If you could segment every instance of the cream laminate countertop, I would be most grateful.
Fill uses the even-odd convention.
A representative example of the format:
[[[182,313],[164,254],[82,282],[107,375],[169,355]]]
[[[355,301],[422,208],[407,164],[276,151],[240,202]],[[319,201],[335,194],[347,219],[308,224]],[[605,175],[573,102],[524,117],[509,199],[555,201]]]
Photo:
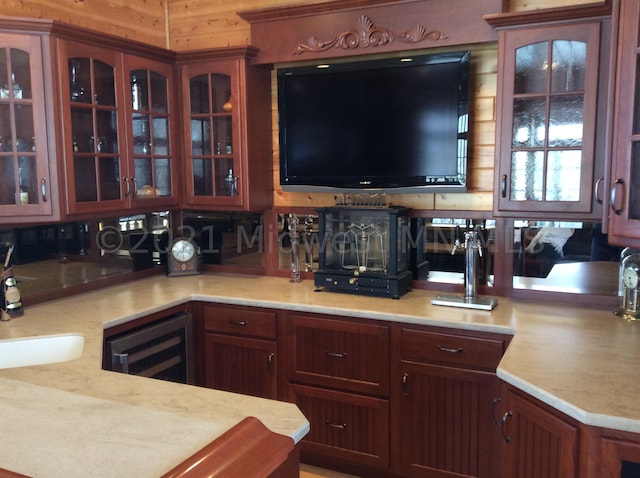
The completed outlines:
[[[640,432],[640,325],[615,317],[609,309],[566,304],[517,302],[502,298],[492,312],[430,305],[435,292],[414,290],[398,300],[315,291],[311,279],[294,285],[284,278],[222,274],[173,278],[159,276],[27,308],[23,317],[0,324],[0,340],[41,335],[80,333],[86,338],[82,358],[64,363],[0,370],[0,427],[0,467],[33,476],[138,476],[156,476],[176,465],[244,418],[255,415],[272,431],[290,436],[297,442],[308,432],[308,423],[295,405],[110,372],[101,371],[103,329],[193,300],[266,307],[511,334],[515,335],[497,370],[499,377],[586,424]]]

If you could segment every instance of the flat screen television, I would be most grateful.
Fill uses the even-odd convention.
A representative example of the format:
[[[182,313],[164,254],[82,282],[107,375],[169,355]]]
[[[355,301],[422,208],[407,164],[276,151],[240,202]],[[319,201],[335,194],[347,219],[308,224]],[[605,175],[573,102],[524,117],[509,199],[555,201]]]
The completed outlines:
[[[384,190],[390,192],[466,192],[470,51],[462,51],[377,60],[282,68],[277,70],[280,155],[280,183],[284,191],[334,190]]]

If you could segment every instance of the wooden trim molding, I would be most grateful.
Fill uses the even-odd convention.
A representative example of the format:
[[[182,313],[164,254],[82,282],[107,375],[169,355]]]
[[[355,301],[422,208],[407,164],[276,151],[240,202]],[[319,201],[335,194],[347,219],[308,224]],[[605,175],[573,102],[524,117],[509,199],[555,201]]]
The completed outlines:
[[[561,21],[580,20],[587,18],[607,17],[611,15],[612,9],[612,0],[605,0],[600,2],[562,7],[532,10],[528,11],[500,13],[485,15],[485,21],[493,27],[498,28],[514,27],[532,24],[552,23]]]
[[[497,41],[497,32],[483,19],[487,15],[504,10],[504,0],[428,0],[334,0],[315,4],[282,6],[236,12],[239,16],[251,24],[251,45],[259,49],[254,64],[279,64],[309,59],[337,58],[356,55],[410,51],[432,47],[458,46]]]
[[[216,476],[234,478],[294,477],[298,459],[293,441],[290,437],[276,434],[270,431],[256,417],[247,417],[201,450],[165,474],[162,478],[194,478],[206,476]]]
[[[435,30],[428,31],[424,26],[418,24],[411,30],[406,31],[402,33],[395,33],[387,29],[375,26],[372,20],[365,15],[361,15],[356,22],[355,28],[341,33],[332,39],[324,41],[319,41],[312,35],[306,43],[301,43],[297,45],[293,53],[296,54],[301,54],[305,52],[316,52],[325,51],[331,48],[353,49],[383,46],[396,41],[407,43],[419,43],[426,40],[439,40],[446,39],[447,35],[441,31]]]

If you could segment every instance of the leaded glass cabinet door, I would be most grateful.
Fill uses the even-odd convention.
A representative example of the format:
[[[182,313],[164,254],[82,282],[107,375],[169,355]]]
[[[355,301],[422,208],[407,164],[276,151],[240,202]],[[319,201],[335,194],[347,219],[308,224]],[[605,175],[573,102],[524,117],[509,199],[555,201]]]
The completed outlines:
[[[172,94],[172,65],[131,57],[125,59],[128,72],[127,78],[130,89],[129,102],[127,109],[130,131],[129,157],[134,162],[128,166],[129,176],[127,182],[129,195],[136,205],[144,206],[152,203],[157,206],[177,203],[173,180],[175,167],[173,136],[173,99]]]
[[[594,182],[594,160],[600,26],[598,22],[500,31],[500,46],[501,69],[499,77],[499,94],[501,101],[499,112],[498,170],[496,176],[497,215],[506,211],[535,212],[589,213],[592,209]]]
[[[4,218],[18,217],[17,223],[22,221],[26,216],[51,214],[52,210],[50,193],[47,139],[46,136],[42,53],[39,38],[20,35],[0,34],[0,215]]]
[[[640,35],[639,30],[640,2],[623,0],[621,4],[618,62],[616,76],[616,116],[614,124],[614,141],[611,201],[609,240],[615,244],[640,247]]]
[[[76,213],[123,209],[133,188],[122,162],[121,155],[122,93],[119,89],[118,80],[121,70],[120,59],[118,53],[69,42],[64,43],[66,55],[62,60],[66,69],[66,78],[63,102],[69,104],[69,122],[65,129],[67,144],[65,151],[67,155],[67,196],[69,212]]]

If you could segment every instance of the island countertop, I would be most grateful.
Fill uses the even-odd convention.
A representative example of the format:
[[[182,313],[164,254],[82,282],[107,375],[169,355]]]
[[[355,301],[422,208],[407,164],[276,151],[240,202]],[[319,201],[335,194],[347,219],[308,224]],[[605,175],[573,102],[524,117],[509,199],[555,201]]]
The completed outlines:
[[[0,340],[33,336],[78,333],[86,338],[82,357],[64,363],[0,370],[0,403],[4,408],[0,422],[5,433],[0,436],[0,467],[38,477],[34,463],[41,462],[65,476],[84,476],[79,468],[69,475],[69,464],[86,466],[90,476],[158,476],[194,453],[247,416],[256,416],[272,431],[300,440],[308,431],[308,423],[295,405],[203,388],[165,382],[101,370],[103,329],[194,300],[313,312],[343,316],[513,334],[513,338],[496,372],[500,378],[585,424],[640,433],[640,324],[616,318],[609,308],[582,307],[571,304],[524,302],[501,298],[493,312],[430,305],[435,292],[416,289],[397,300],[316,291],[312,280],[294,284],[283,278],[226,274],[204,274],[197,276],[170,278],[159,276],[54,301],[27,308],[23,317],[0,324]]]

